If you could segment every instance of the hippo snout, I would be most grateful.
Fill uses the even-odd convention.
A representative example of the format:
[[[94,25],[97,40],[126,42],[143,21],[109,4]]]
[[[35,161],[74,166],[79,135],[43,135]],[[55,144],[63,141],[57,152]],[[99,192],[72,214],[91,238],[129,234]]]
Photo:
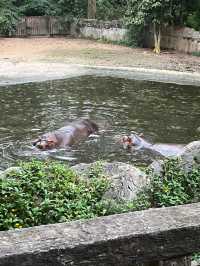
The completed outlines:
[[[47,147],[47,143],[39,139],[40,140],[37,140],[33,142],[33,146],[34,146],[39,149],[41,150],[45,150]]]

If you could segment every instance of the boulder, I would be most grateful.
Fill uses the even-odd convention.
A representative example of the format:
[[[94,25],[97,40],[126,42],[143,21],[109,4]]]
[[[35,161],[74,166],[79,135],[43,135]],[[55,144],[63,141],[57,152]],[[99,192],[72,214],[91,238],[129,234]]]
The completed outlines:
[[[0,178],[2,179],[7,178],[13,174],[17,174],[22,172],[22,169],[19,167],[11,167],[2,172],[0,172]]]
[[[151,170],[154,175],[161,175],[163,171],[163,169],[164,161],[162,160],[156,160],[151,163],[153,164],[150,164],[148,168]]]
[[[194,141],[185,146],[183,150],[179,155],[178,158],[182,159],[181,160],[181,164],[183,168],[184,171],[187,172],[191,170],[191,169],[196,167],[200,167],[200,141]]]
[[[191,170],[191,169],[200,167],[200,141],[195,141],[190,143],[184,147],[182,152],[176,157],[173,158],[178,158],[180,162],[180,166],[186,174],[187,173]],[[153,171],[154,174],[158,175],[162,175],[163,169],[164,160],[155,160],[149,167],[149,169]]]
[[[200,125],[196,130],[196,132],[200,134]]]
[[[111,186],[109,190],[105,193],[104,198],[117,201],[124,200],[129,201],[135,199],[139,191],[140,191],[149,183],[149,179],[147,175],[139,169],[131,165],[119,162],[115,162],[111,163],[103,162],[100,167],[103,175],[107,177],[111,182]],[[95,169],[96,163],[90,164],[79,164],[72,167],[73,170],[82,178],[88,179],[91,169]]]

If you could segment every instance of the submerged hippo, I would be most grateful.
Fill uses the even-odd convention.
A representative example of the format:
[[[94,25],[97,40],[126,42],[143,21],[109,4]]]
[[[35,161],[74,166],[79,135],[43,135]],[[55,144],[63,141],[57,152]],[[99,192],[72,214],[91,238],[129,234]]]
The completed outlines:
[[[163,144],[159,143],[155,144],[152,144],[146,141],[142,136],[143,135],[139,135],[136,133],[134,133],[129,136],[124,136],[122,139],[122,141],[124,148],[136,149],[143,149],[141,148],[149,149],[153,150],[161,154],[166,157],[173,156],[174,156],[183,151],[184,145],[178,144]]]
[[[71,146],[75,143],[76,143],[88,137],[89,135],[94,133],[98,131],[98,127],[97,124],[87,119],[85,119],[80,121],[74,122],[70,124],[55,131],[47,133],[41,136],[33,142],[33,145],[42,150],[47,150],[57,148],[63,148]]]

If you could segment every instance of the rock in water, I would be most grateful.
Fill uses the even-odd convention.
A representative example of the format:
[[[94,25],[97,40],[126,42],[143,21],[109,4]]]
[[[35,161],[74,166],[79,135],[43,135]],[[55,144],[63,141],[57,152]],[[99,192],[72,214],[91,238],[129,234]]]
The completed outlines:
[[[179,156],[180,160],[181,158],[181,163],[185,172],[189,172],[192,168],[199,167],[200,167],[200,141],[194,141],[185,146],[185,147]]]
[[[149,179],[147,175],[139,169],[135,167],[125,163],[117,162],[109,163],[105,162],[101,164],[102,174],[107,177],[111,182],[111,188],[105,193],[104,198],[108,199],[117,200],[124,200],[128,201],[132,200],[136,198],[138,192],[142,190],[149,182]],[[89,179],[88,175],[90,171],[90,169],[95,168],[96,162],[91,164],[79,164],[71,168],[82,178]]]

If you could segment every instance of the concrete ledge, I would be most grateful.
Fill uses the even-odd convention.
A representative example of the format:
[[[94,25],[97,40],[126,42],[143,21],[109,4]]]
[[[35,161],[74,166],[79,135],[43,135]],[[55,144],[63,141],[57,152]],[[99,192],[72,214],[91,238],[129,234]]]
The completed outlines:
[[[169,208],[153,209],[144,211],[104,217],[86,221],[77,221],[66,224],[59,224],[36,227],[19,230],[3,232],[0,233],[0,266],[55,266],[72,265],[103,266],[108,265],[123,266],[121,265],[132,266],[135,262],[155,261],[188,255],[196,251],[200,251],[200,203]]]
[[[182,85],[187,85],[200,86],[200,73],[195,72],[193,73],[183,72],[168,70],[150,69],[146,68],[134,67],[114,67],[98,66],[90,67],[92,66],[82,65],[77,65],[77,66],[86,68],[87,70],[91,72],[88,74],[95,74],[101,76],[107,76],[120,77],[130,79],[139,80],[156,81],[154,82],[172,83]]]
[[[49,80],[64,79],[80,76],[86,75],[109,76],[131,79],[138,80],[156,81],[157,82],[173,83],[183,85],[189,85],[200,86],[200,73],[193,73],[173,71],[165,70],[153,69],[130,67],[118,67],[96,66],[82,65],[78,64],[74,65],[70,64],[52,63],[22,63],[0,62],[1,67],[0,70],[0,86],[4,86],[8,85],[25,83],[32,82],[40,82]]]

